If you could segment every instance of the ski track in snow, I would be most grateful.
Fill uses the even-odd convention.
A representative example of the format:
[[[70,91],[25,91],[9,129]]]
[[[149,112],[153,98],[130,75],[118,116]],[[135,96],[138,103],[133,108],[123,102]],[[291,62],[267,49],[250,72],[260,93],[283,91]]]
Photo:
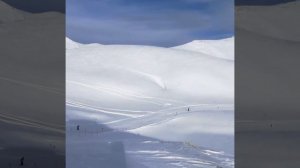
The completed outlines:
[[[147,79],[148,79],[156,84],[161,88],[165,90],[166,89],[167,89],[165,84],[161,78],[159,77],[148,73],[142,72],[136,70],[130,69],[126,69],[129,71],[140,75],[146,78]]]
[[[113,95],[126,99],[134,101],[148,103],[156,105],[162,106],[163,104],[152,101],[147,100],[143,100],[143,99],[147,99],[149,98],[137,95],[130,94],[125,92],[121,90],[110,87],[104,87],[100,86],[100,85],[96,87],[82,83],[73,81],[67,81],[74,84],[75,84],[91,89],[101,92],[102,92]]]
[[[99,109],[109,111],[125,112],[132,113],[153,113],[153,111],[149,111],[135,110],[118,109],[114,108],[98,107],[97,107]],[[81,103],[77,101],[71,100],[67,100],[66,103],[72,105],[72,104],[86,106],[91,106],[83,103]]]
[[[161,98],[153,97],[144,95],[140,93],[130,93],[130,91],[126,90],[119,89],[114,87],[102,86],[98,84],[97,86],[90,85],[82,83],[82,82],[67,80],[67,83],[78,85],[84,87],[95,90],[99,92],[102,92],[118,96],[118,97],[122,97],[122,98],[140,102],[144,102],[162,106],[163,105],[166,103],[161,103],[161,101],[171,102],[179,104],[186,104],[177,100]],[[157,100],[155,101],[150,101],[152,100]]]
[[[229,105],[224,105],[223,109],[221,104],[219,107],[218,105],[202,104],[187,106],[180,106],[169,108],[164,109],[156,111],[142,111],[126,110],[122,110],[106,108],[96,107],[82,103],[68,100],[67,102],[67,106],[77,107],[81,111],[86,111],[90,110],[106,114],[113,115],[118,115],[126,117],[125,119],[118,119],[103,123],[113,128],[122,128],[128,130],[136,129],[147,126],[155,125],[177,118],[181,115],[186,115],[190,113],[205,112],[208,110],[211,111],[221,111],[230,109],[231,110],[234,108]],[[194,109],[187,112],[187,107],[191,107]]]
[[[154,141],[145,141],[149,143],[140,142],[144,144],[142,145],[156,146],[152,144],[164,146],[162,147],[158,148],[162,150],[154,150],[150,148],[144,147],[147,150],[143,150],[127,151],[129,156],[141,161],[144,165],[150,167],[154,167],[153,163],[155,162],[155,166],[165,167],[169,168],[178,167],[183,168],[181,167],[196,168],[216,168],[216,166],[220,164],[230,166],[230,160],[226,160],[223,155],[213,151],[207,152],[210,150],[204,150],[196,147],[189,144],[172,142],[167,142],[161,141],[157,143],[151,143]]]
[[[69,101],[67,101],[67,105],[80,108],[84,111],[91,110],[107,114],[118,115],[128,117],[135,118],[140,116],[142,115],[132,114],[124,113],[120,112],[105,110],[104,110],[100,108],[95,107],[81,103]],[[127,112],[131,113],[135,113],[137,112],[127,110]]]

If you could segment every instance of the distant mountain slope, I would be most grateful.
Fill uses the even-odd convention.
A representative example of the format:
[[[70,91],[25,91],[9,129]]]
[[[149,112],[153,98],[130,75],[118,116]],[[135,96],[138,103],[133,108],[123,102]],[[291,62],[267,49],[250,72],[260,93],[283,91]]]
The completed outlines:
[[[197,52],[202,53],[216,57],[221,58],[232,60],[234,60],[234,38],[232,37],[230,38],[223,39],[217,40],[196,40],[186,44],[179,46],[174,47],[172,48],[179,49]]]
[[[96,100],[105,106],[111,106],[109,101],[116,106],[121,106],[117,102],[125,103],[123,108],[141,108],[135,105],[138,101],[141,106],[152,104],[151,108],[157,109],[165,105],[175,106],[179,104],[218,103],[233,103],[234,79],[233,81],[234,68],[234,64],[233,60],[220,58],[199,52],[194,52],[176,49],[146,46],[122,45],[98,45],[100,44],[82,45],[74,49],[75,43],[68,39],[66,48],[74,48],[67,50],[67,99],[81,98],[86,101],[88,100],[95,101],[95,96],[101,96]],[[211,49],[209,53],[218,53]]]

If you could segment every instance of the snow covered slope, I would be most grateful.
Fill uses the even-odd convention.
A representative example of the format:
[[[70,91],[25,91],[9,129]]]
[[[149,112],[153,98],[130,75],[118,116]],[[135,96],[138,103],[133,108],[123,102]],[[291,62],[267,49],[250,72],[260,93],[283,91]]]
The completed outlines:
[[[98,125],[92,122],[82,121],[74,121],[67,124],[67,144],[66,164],[68,168],[77,168],[88,167],[95,168],[101,166],[108,168],[184,168],[218,168],[218,166],[224,168],[233,168],[233,157],[220,152],[197,146],[187,142],[179,142],[165,141],[126,132],[111,130],[102,125]],[[78,131],[74,130],[74,124],[79,124],[83,127]]]
[[[223,39],[217,40],[196,40],[186,44],[179,46],[174,47],[172,48],[179,49],[197,52],[206,54],[212,56],[225,59],[234,60],[234,37],[232,37],[230,38]]]
[[[233,64],[233,60],[228,60],[222,59],[201,53],[175,49],[145,46],[107,45],[92,44],[90,45],[82,45],[78,48],[67,50],[67,100],[80,98],[85,100],[95,100],[96,96],[100,96],[97,101],[101,100],[102,106],[109,107],[112,103],[116,107],[136,110],[146,106],[148,110],[150,104],[152,110],[181,105],[194,104],[232,104],[234,87],[233,75],[234,69]],[[75,44],[67,39],[67,48],[72,48]],[[139,103],[139,107],[135,106]],[[105,99],[102,98],[105,94]]]
[[[172,141],[172,143],[188,142],[194,145],[204,147],[233,155],[233,133],[234,127],[233,123],[234,81],[234,61],[232,56],[226,55],[226,59],[210,54],[221,53],[222,43],[233,43],[233,40],[228,39],[221,42],[215,41],[215,46],[219,46],[218,51],[214,52],[213,47],[205,52],[174,48],[167,48],[148,46],[122,45],[80,44],[67,39],[67,51],[66,55],[67,65],[66,83],[67,95],[67,117],[68,123],[78,119],[94,120],[113,130],[122,130],[129,134],[138,134],[167,141]],[[166,146],[154,146],[156,150],[163,150]],[[126,146],[126,137],[118,139]],[[126,149],[125,153],[130,155],[130,149]],[[229,158],[228,163],[232,164],[232,159]],[[194,167],[190,161],[190,165],[186,167]],[[213,115],[214,120],[208,119]],[[75,143],[71,138],[70,143]],[[214,45],[213,41],[209,42]],[[214,141],[211,139],[219,139]]]

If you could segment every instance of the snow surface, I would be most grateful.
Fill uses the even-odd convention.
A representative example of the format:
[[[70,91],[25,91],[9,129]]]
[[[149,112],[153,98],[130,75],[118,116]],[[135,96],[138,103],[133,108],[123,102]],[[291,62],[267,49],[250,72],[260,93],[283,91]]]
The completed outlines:
[[[197,52],[220,58],[228,59],[230,60],[234,60],[234,37],[232,37],[230,38],[223,39],[217,40],[196,40],[186,44],[179,46],[174,47],[172,48],[179,49]]]
[[[166,48],[149,46],[119,45],[79,44],[67,38],[66,69],[66,88],[68,132],[67,147],[67,167],[73,168],[77,165],[97,162],[96,156],[107,159],[102,160],[101,164],[111,163],[111,158],[102,152],[103,147],[109,151],[112,143],[122,146],[117,155],[113,149],[109,154],[119,156],[127,161],[124,165],[131,167],[214,167],[219,165],[223,167],[233,167],[233,138],[234,126],[233,121],[234,115],[233,111],[234,93],[234,62],[232,53],[233,49],[233,38],[213,41],[207,41],[207,46],[213,46],[202,52],[200,47],[195,52],[187,47]],[[101,134],[101,138],[94,135],[100,135],[95,129],[93,133],[74,132],[75,125],[79,123],[84,127],[90,123],[75,121],[84,119],[97,122],[99,127],[107,127],[110,131]],[[77,162],[76,159],[89,152],[88,161]],[[86,147],[92,150],[85,149],[86,153],[76,153]],[[223,46],[225,53],[231,54],[225,55],[220,55]],[[85,131],[89,132],[94,127],[87,127]],[[206,155],[205,150],[213,152]],[[193,46],[197,46],[197,43],[192,42]],[[147,146],[148,142],[153,145]],[[152,144],[153,141],[158,143]]]
[[[67,149],[66,153],[67,159],[66,161],[67,167],[77,168],[82,167],[96,167],[100,166],[110,168],[149,168],[153,167],[176,168],[186,167],[193,168],[215,168],[220,165],[224,168],[229,167],[233,167],[233,157],[225,155],[224,152],[216,151],[194,145],[188,142],[181,142],[165,141],[147,137],[140,135],[118,130],[113,130],[95,123],[84,121],[74,121],[68,123],[67,130]],[[79,131],[75,130],[75,124],[83,125]]]

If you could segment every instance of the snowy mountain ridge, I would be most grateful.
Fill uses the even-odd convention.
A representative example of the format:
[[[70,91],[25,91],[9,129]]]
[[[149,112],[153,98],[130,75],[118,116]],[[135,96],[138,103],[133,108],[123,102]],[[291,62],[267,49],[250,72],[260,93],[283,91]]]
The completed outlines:
[[[206,54],[212,56],[219,57],[217,58],[222,58],[230,60],[234,60],[234,37],[230,37],[232,38],[228,38],[217,40],[195,40],[189,43],[182,45],[174,47],[172,48],[176,49],[180,49],[184,50],[197,52]]]

